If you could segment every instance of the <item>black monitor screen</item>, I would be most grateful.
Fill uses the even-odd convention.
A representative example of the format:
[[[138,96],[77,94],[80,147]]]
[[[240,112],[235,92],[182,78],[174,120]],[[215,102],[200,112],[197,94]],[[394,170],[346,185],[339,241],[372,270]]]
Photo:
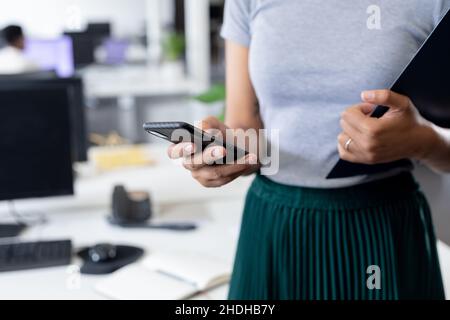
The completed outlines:
[[[87,66],[95,62],[95,53],[96,41],[94,37],[87,33],[79,32],[81,33],[72,32],[68,32],[64,34],[72,39],[74,60],[76,67],[82,67]]]
[[[34,87],[35,88],[0,89],[0,200],[9,200],[29,198],[68,195],[73,194],[73,180],[69,110],[69,99],[67,90],[62,88]]]
[[[6,91],[10,89],[15,90],[26,90],[37,87],[42,88],[54,88],[63,89],[68,92],[70,104],[70,112],[71,130],[72,142],[71,140],[73,162],[83,162],[87,161],[87,154],[88,144],[86,128],[85,109],[85,100],[84,96],[83,83],[81,79],[76,77],[70,78],[53,78],[53,79],[21,77],[6,77],[2,78],[0,75],[0,90]]]
[[[95,36],[107,38],[111,36],[111,24],[107,22],[103,23],[89,23],[87,27],[87,33],[88,33]]]

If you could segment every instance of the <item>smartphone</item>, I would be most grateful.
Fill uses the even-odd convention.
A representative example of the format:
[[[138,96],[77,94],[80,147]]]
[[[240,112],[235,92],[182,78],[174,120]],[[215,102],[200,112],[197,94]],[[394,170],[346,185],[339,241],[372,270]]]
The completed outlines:
[[[145,131],[152,135],[170,142],[176,144],[184,142],[187,143],[195,143],[197,152],[201,151],[203,152],[206,148],[214,146],[222,146],[227,150],[227,154],[233,154],[233,160],[236,161],[248,155],[248,152],[226,142],[219,138],[209,134],[202,130],[184,122],[151,122],[143,124]],[[182,135],[178,135],[177,133],[183,133]]]

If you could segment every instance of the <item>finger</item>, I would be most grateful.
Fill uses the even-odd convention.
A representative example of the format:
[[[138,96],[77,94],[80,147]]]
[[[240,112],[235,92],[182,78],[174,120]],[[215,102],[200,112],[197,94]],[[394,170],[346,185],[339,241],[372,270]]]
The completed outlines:
[[[353,137],[352,138],[355,142],[358,141],[363,141],[363,140],[365,136],[364,134],[359,127],[355,127],[346,121],[342,119],[340,124],[343,132],[344,133],[349,137]]]
[[[209,180],[197,179],[202,186],[209,188],[218,188],[223,186],[233,181],[239,177],[237,176],[233,177],[229,177],[221,179],[215,180]]]
[[[213,169],[216,169],[215,174],[217,174],[218,173],[220,177],[226,177],[233,176],[237,174],[241,174],[249,169],[252,165],[256,165],[257,163],[257,158],[254,154],[249,154],[239,164],[233,164],[217,166],[217,167]]]
[[[394,92],[390,90],[374,90],[370,91],[366,91],[362,92],[361,97],[364,102],[370,103],[378,105],[382,105],[397,109],[405,109],[410,107],[411,103],[410,99],[407,97]]]
[[[349,137],[346,133],[341,133],[338,138],[338,148],[339,154],[341,159],[352,162],[358,162],[359,156],[359,149],[356,143],[352,139],[352,141],[348,146],[346,149],[346,145],[350,139],[350,135]]]
[[[198,123],[197,126],[199,128],[205,131],[208,130],[213,129],[217,129],[224,133],[225,129],[226,131],[226,126],[216,118],[214,117],[208,117]]]
[[[344,132],[339,135],[338,139],[338,143],[341,148],[347,153],[357,158],[360,158],[364,155],[363,150],[364,150],[361,146],[360,142],[347,134],[347,133]]]
[[[226,157],[227,152],[225,148],[220,146],[213,146],[215,147],[210,147],[206,149],[203,153],[203,162],[209,165],[213,164],[217,161],[222,159]]]
[[[376,107],[376,105],[367,103],[367,104],[365,103],[360,105],[361,110],[365,115],[369,116],[375,111]]]
[[[203,137],[203,141],[206,142],[210,142],[217,141],[215,142],[221,141],[225,141],[225,137],[223,132],[221,130],[217,129],[205,129],[207,130],[203,130],[208,134]]]
[[[354,141],[347,134],[343,132],[338,137],[338,144],[347,152],[352,153]],[[351,141],[350,143],[348,142]]]
[[[353,154],[346,150],[345,149],[339,142],[338,144],[338,149],[340,157],[340,159],[355,163],[359,161],[358,160],[357,156]]]
[[[366,135],[360,131],[356,129],[352,126],[347,123],[346,121],[342,120],[341,123],[342,131],[343,131],[340,137],[338,137],[339,142],[341,142],[343,147],[345,147],[345,145],[350,138],[351,137],[353,142],[349,145],[349,149],[354,144],[360,146],[362,145],[366,138]],[[344,135],[346,137],[344,138],[339,138]]]
[[[198,170],[192,172],[194,178],[200,181],[212,182],[223,181],[230,182],[248,171],[252,167],[256,161],[256,156],[252,155],[248,155],[245,160],[245,164],[219,165],[221,166],[206,166]]]
[[[196,124],[197,127],[202,130],[206,132],[209,136],[214,137],[215,140],[218,140],[225,141],[227,129],[227,127],[215,117],[209,117],[205,119]]]
[[[167,152],[170,159],[178,159],[190,156],[195,153],[195,145],[191,143],[179,143],[181,144],[176,144],[172,145],[169,147]]]
[[[345,121],[348,125],[352,126],[355,130],[362,133],[366,132],[368,127],[375,125],[377,119],[371,118],[367,116],[367,111],[372,108],[373,110],[373,105],[367,104],[358,104],[347,109],[343,112],[341,116],[341,120]]]
[[[226,152],[225,148],[221,147],[211,147],[206,149],[203,153],[198,153],[190,157],[185,158],[183,165],[185,168],[191,171],[199,170],[205,167],[213,165],[217,161],[222,159],[226,156]]]

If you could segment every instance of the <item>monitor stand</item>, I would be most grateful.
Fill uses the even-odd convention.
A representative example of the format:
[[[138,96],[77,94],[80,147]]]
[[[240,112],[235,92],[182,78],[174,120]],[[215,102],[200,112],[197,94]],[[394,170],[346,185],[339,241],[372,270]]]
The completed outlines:
[[[0,238],[10,238],[19,236],[23,231],[29,227],[46,223],[47,220],[43,214],[32,214],[26,216],[18,212],[15,207],[14,201],[9,201],[9,215],[14,218],[14,222],[8,223],[0,223]],[[27,216],[36,216],[36,219],[31,219]]]

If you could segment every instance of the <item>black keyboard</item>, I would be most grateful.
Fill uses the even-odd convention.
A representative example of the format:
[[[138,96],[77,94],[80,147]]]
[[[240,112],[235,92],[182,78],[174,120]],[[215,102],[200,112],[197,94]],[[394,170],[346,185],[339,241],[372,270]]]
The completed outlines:
[[[0,224],[0,238],[7,238],[14,237],[18,236],[21,232],[25,230],[26,226],[23,224]]]
[[[0,272],[33,269],[68,265],[71,263],[72,255],[72,242],[69,240],[59,241],[37,242],[0,244]]]

